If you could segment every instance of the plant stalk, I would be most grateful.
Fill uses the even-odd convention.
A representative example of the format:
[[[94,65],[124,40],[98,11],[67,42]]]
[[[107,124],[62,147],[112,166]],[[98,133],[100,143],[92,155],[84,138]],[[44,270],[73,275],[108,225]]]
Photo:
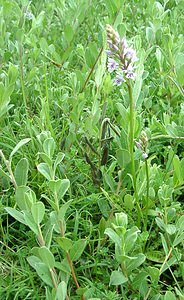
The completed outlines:
[[[151,137],[151,140],[162,139],[162,138],[165,139],[169,139],[180,140],[184,140],[184,136],[178,137],[180,136],[173,136],[165,135],[159,134],[161,135],[156,135]]]
[[[20,77],[22,92],[23,99],[24,103],[24,107],[26,116],[26,119],[29,120],[28,115],[28,110],[26,96],[25,90],[24,79],[23,61],[23,47],[21,43],[19,46],[20,63]]]
[[[74,270],[73,263],[71,259],[70,255],[68,251],[65,251],[67,260],[70,267],[72,277],[74,281],[75,285],[77,289],[80,288],[76,275]],[[61,236],[64,237],[64,232],[62,224],[61,223],[60,228]],[[81,295],[81,300],[85,300],[83,295]]]
[[[130,83],[128,83],[127,86],[128,86],[129,100],[129,111],[130,115],[129,132],[129,147],[131,162],[131,168],[133,184],[134,194],[136,202],[137,212],[137,224],[139,228],[141,224],[141,218],[142,214],[139,202],[137,191],[136,178],[136,174],[134,156],[134,127],[135,123],[134,104],[132,92],[132,88]]]
[[[53,284],[55,289],[57,290],[57,284],[54,276],[54,272],[52,268],[49,269],[49,270]]]
[[[145,162],[146,178],[146,202],[145,209],[146,207],[145,212],[145,217],[144,228],[146,232],[147,230],[148,214],[149,198],[149,177],[148,166],[148,162],[146,157]]]

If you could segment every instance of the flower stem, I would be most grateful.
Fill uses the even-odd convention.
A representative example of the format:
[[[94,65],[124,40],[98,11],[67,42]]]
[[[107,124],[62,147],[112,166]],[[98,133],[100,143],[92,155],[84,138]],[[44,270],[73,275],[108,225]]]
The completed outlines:
[[[147,157],[145,160],[146,179],[146,196],[145,215],[146,215],[145,218],[144,226],[144,230],[147,231],[148,214],[149,196],[149,177],[148,166]]]
[[[134,125],[135,119],[134,108],[134,104],[132,92],[132,87],[130,83],[130,82],[126,85],[128,86],[129,100],[129,110],[130,114],[129,133],[129,147],[131,162],[131,168],[133,184],[134,194],[136,203],[137,211],[137,224],[139,228],[141,224],[141,218],[142,214],[139,202],[139,200],[137,192],[136,178],[136,174],[134,156]]]

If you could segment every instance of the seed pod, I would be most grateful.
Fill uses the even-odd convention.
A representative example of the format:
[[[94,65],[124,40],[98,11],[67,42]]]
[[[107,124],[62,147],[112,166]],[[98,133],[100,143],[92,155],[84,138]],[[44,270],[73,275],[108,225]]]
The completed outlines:
[[[101,162],[101,166],[106,165],[108,160],[109,150],[109,148],[107,144],[105,144],[105,146],[103,148],[103,152]]]

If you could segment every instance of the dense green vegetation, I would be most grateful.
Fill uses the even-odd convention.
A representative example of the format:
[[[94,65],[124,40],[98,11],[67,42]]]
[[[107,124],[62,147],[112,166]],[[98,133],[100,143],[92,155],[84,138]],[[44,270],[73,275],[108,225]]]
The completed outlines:
[[[165,300],[184,299],[184,216],[183,212],[184,168],[184,0],[141,1],[109,0],[32,0],[0,0],[0,187],[1,201],[0,208],[1,248],[0,267],[0,300],[40,299],[55,300],[75,299],[92,300],[138,299]],[[134,80],[128,79],[118,86],[114,84],[114,71],[109,72],[107,52],[113,29],[135,49],[137,57]],[[109,37],[106,32],[106,24],[111,25]]]

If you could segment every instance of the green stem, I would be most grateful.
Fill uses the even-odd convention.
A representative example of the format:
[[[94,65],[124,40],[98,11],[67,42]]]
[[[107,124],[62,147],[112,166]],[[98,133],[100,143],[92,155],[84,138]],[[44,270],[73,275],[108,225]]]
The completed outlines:
[[[24,107],[27,121],[29,120],[28,116],[28,112],[27,103],[25,90],[24,79],[23,61],[23,47],[21,43],[19,46],[20,63],[20,79],[22,91],[22,95],[24,103]]]
[[[146,207],[145,212],[145,217],[144,228],[146,232],[147,230],[148,214],[149,197],[149,177],[148,166],[147,157],[145,160],[146,177],[146,186],[147,184],[146,189],[146,202],[145,209]]]
[[[129,147],[131,162],[131,167],[133,183],[134,194],[136,202],[137,210],[137,224],[139,228],[141,224],[141,218],[142,214],[141,209],[139,204],[139,200],[137,192],[136,179],[135,163],[134,158],[134,125],[135,119],[134,108],[134,104],[132,92],[132,88],[130,83],[128,83],[127,86],[128,86],[129,100],[129,110],[130,114],[129,133]]]
[[[168,253],[165,258],[164,262],[162,264],[159,271],[160,275],[162,274],[162,271],[171,254],[173,249],[171,248],[173,247],[171,247]]]
[[[32,146],[34,147],[33,137],[31,127],[32,129],[32,126],[29,115],[28,110],[28,106],[27,102],[25,89],[24,76],[23,53],[23,45],[21,42],[19,45],[20,65],[19,63],[20,73],[20,80],[21,84],[22,94],[24,105],[25,114],[26,118],[26,123],[28,130],[29,134],[30,134]]]
[[[57,283],[55,279],[54,272],[55,271],[51,268],[49,268],[49,270],[53,284],[54,287],[57,291]]]
[[[41,247],[44,246],[45,246],[45,242],[43,237],[40,225],[38,225],[38,232],[39,230],[38,239],[39,243]]]
[[[51,133],[53,138],[55,139],[55,134],[53,129],[52,126],[50,119],[50,112],[49,97],[48,90],[47,75],[47,67],[45,64],[45,93],[46,97],[45,110],[44,108],[45,114],[46,124],[48,127]]]
[[[152,136],[151,139],[152,140],[164,138],[162,139],[169,139],[180,140],[184,140],[184,137],[183,136],[179,137],[177,136],[173,137],[175,136],[164,135],[160,134],[161,135]]]
[[[70,255],[68,251],[65,251],[67,260],[70,268],[72,277],[74,281],[76,288],[79,289],[80,287],[80,286],[77,279],[73,265],[73,263],[71,259]],[[64,231],[62,222],[60,222],[60,232],[62,237],[64,237]],[[81,295],[81,300],[85,300],[83,295]]]
[[[59,202],[57,194],[57,192],[54,192],[54,197],[56,208],[57,213],[59,213]]]
[[[57,274],[54,268],[49,268],[50,275],[53,283],[54,288],[57,290]],[[38,229],[39,233],[37,239],[38,237],[38,240],[40,247],[45,246],[45,240],[44,240],[40,225],[38,223]]]

